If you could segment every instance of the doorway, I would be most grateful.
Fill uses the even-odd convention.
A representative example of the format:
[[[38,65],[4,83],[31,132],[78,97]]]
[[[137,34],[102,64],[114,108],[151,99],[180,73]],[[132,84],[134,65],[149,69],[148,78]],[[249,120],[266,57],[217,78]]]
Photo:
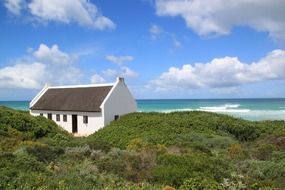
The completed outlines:
[[[77,133],[78,132],[78,128],[77,115],[72,115],[72,133]]]

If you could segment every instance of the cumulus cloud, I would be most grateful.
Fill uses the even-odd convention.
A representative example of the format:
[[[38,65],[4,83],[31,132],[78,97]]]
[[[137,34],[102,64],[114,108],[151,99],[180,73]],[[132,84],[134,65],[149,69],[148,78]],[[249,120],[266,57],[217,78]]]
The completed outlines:
[[[108,77],[121,77],[130,78],[134,78],[138,76],[138,73],[128,67],[123,64],[125,64],[134,60],[134,57],[127,55],[129,56],[120,56],[108,55],[104,58],[109,61],[118,65],[119,67],[119,69],[117,70],[113,69],[109,69],[102,71],[103,74]]]
[[[134,78],[138,76],[139,74],[136,72],[132,70],[128,67],[125,66],[121,68],[121,73],[120,71],[119,75],[126,78]]]
[[[46,23],[51,21],[65,23],[76,23],[81,26],[96,29],[102,30],[107,29],[112,29],[116,27],[112,20],[102,15],[98,9],[96,5],[87,0],[33,0],[29,1],[25,0],[5,0],[5,5],[9,12],[16,15],[21,16],[21,10],[25,10],[33,20],[37,20],[37,21]]]
[[[61,51],[57,45],[54,45],[50,47],[42,43],[37,50],[31,52],[31,56],[29,60],[20,61],[16,61],[13,65],[0,68],[0,87],[5,88],[16,88],[37,89],[42,87],[44,83],[59,84],[65,84],[78,83],[81,76],[81,71],[74,64],[74,55],[65,53]]]
[[[43,76],[45,72],[45,65],[36,62],[31,64],[20,63],[13,66],[10,66],[0,69],[0,87],[9,88],[28,88],[33,89],[40,88],[41,86],[41,80],[42,80],[41,76]]]
[[[232,0],[156,0],[156,13],[160,16],[173,16],[171,17],[179,16],[184,19],[188,27],[195,31],[200,35],[206,35],[213,34],[222,35],[229,34],[231,30],[234,26],[248,26],[253,28],[258,31],[268,32],[270,36],[276,39],[285,39],[285,13],[284,9],[285,5],[285,0],[244,0],[240,1]]]
[[[67,65],[76,61],[77,57],[77,55],[73,54],[68,54],[64,52],[60,51],[58,45],[53,45],[52,47],[48,47],[48,46],[44,44],[40,44],[39,49],[34,52],[33,53],[34,57],[39,61],[48,62],[46,63],[61,65],[59,64],[66,65]]]
[[[21,10],[23,5],[23,0],[5,0],[5,3],[4,4],[6,8],[7,8],[9,12],[15,15],[19,15],[21,14]]]
[[[212,88],[230,88],[245,84],[265,81],[274,80],[285,80],[285,50],[274,50],[261,59],[257,62],[249,63],[243,63],[236,57],[230,57],[216,58],[211,61],[207,63],[202,63],[188,64],[184,65],[180,68],[175,67],[171,67],[168,71],[163,73],[155,80],[151,81],[150,86],[154,87],[158,90],[183,89]]]
[[[140,75],[139,74],[133,70],[128,67],[124,66],[123,66],[119,68],[119,70],[112,69],[108,69],[101,72],[107,77],[120,77],[131,78],[135,78]]]
[[[105,81],[105,79],[101,76],[99,74],[95,74],[91,76],[91,83],[100,84],[100,83],[104,83]]]
[[[116,64],[121,65],[125,63],[130,62],[134,60],[134,57],[130,56],[120,56],[108,55],[104,58],[109,61]]]

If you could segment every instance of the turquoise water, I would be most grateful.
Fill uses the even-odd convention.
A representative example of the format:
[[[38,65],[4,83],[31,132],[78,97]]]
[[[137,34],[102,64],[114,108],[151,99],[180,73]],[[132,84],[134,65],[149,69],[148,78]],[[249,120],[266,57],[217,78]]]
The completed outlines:
[[[179,99],[175,100],[137,100],[138,106],[138,111],[143,112],[153,112],[151,111],[160,112],[185,111],[190,111],[195,110],[213,112],[228,114],[233,116],[250,120],[285,120],[285,99],[208,99]],[[28,110],[29,105],[29,101],[0,101],[0,105],[2,105],[16,109],[24,110]]]

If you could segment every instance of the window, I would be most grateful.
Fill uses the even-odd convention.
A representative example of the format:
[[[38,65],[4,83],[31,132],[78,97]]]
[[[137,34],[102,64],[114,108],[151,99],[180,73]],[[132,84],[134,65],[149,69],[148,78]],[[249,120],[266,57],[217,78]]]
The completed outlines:
[[[50,113],[48,113],[48,119],[52,120],[52,114]]]
[[[63,121],[66,122],[67,122],[67,115],[63,115]]]
[[[40,116],[43,117],[43,113],[40,113]]]
[[[115,115],[114,118],[114,120],[118,120],[119,119],[119,115]]]
[[[56,114],[56,121],[60,121],[60,114]]]
[[[88,123],[88,116],[83,116],[83,123],[86,124]]]

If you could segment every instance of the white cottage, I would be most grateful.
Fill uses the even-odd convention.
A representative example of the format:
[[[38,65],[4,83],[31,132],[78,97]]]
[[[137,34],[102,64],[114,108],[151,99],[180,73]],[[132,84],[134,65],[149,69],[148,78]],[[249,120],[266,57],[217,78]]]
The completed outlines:
[[[48,118],[56,122],[60,126],[71,133],[82,136],[91,134],[110,123],[112,121],[117,119],[122,115],[132,112],[135,112],[137,108],[136,102],[126,85],[123,78],[118,78],[115,83],[107,84],[94,84],[88,85],[66,86],[51,86],[53,87],[45,86],[30,103],[30,113],[35,116],[39,116],[40,115]]]

